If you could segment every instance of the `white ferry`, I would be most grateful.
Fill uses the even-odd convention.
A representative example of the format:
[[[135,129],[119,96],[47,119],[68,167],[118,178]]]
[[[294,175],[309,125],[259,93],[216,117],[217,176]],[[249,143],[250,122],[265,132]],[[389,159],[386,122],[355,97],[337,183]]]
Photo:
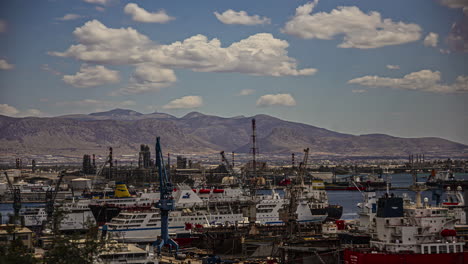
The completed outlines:
[[[245,222],[245,218],[242,212],[242,207],[240,202],[234,203],[222,201],[218,202],[211,201],[203,201],[191,188],[185,188],[175,193],[175,199],[178,209],[170,212],[169,225],[169,232],[179,235],[189,234],[193,227],[199,227],[218,225],[233,225]],[[130,242],[153,242],[160,235],[161,225],[160,213],[158,209],[150,209],[152,210],[132,211],[123,211],[116,217],[100,229],[109,233],[110,237],[119,241]],[[279,210],[289,201],[273,191],[272,195],[264,195],[256,205],[256,220],[259,224],[270,225],[276,225],[283,224],[279,217]],[[298,223],[322,222],[326,219],[327,215],[313,215],[309,204],[302,200],[297,206]]]
[[[88,206],[87,202],[77,201],[79,202],[66,203],[60,206],[61,209],[64,210],[65,215],[60,224],[60,230],[65,231],[78,230],[82,230],[87,228],[87,224],[95,224],[95,220],[91,211]],[[38,227],[43,225],[47,220],[47,215],[44,207],[27,207],[21,209],[19,213],[20,216],[23,220],[25,226],[30,227]]]

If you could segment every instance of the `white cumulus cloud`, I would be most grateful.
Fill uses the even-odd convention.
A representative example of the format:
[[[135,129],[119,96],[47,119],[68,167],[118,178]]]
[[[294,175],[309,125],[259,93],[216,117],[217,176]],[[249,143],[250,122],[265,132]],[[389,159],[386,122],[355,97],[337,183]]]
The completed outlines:
[[[132,100],[118,101],[113,101],[93,99],[85,99],[81,100],[69,101],[64,101],[55,103],[55,105],[60,106],[71,106],[89,110],[89,109],[93,109],[93,111],[103,110],[106,109],[123,108],[136,105],[136,102]]]
[[[14,68],[14,65],[13,65],[9,63],[5,60],[4,59],[0,59],[0,70],[10,70]]]
[[[14,107],[7,104],[0,104],[0,115],[10,116],[14,116],[19,113],[19,110]]]
[[[138,22],[149,23],[166,23],[170,21],[176,19],[166,14],[165,10],[160,10],[156,12],[151,13],[140,7],[136,4],[134,3],[130,3],[125,6],[124,11],[126,14],[131,15],[133,20]]]
[[[65,52],[49,52],[50,56],[69,57],[88,63],[120,65],[132,65],[137,66],[141,64],[151,65],[151,69],[160,68],[162,72],[168,74],[168,69],[173,70],[179,68],[202,72],[234,72],[255,75],[278,76],[303,76],[315,74],[317,70],[313,68],[298,69],[298,65],[295,59],[288,56],[287,49],[290,45],[287,41],[275,38],[271,33],[259,33],[233,43],[227,47],[223,47],[220,40],[215,38],[210,40],[204,35],[195,35],[184,40],[165,45],[157,45],[146,36],[131,28],[109,28],[96,20],[86,22],[82,27],[76,28],[73,33],[79,44],[71,45]]]
[[[423,43],[425,46],[436,47],[438,43],[438,34],[436,33],[430,32],[424,39]]]
[[[442,54],[449,54],[452,52],[450,50],[446,49],[439,49],[439,52]]]
[[[337,36],[343,35],[343,42],[337,46],[343,48],[355,48],[364,49],[377,48],[385,46],[402,44],[419,40],[421,36],[421,29],[419,25],[393,21],[387,18],[382,18],[380,12],[372,11],[367,14],[363,12],[356,6],[341,6],[333,10],[329,13],[323,12],[312,14],[314,7],[318,4],[318,0],[313,2],[309,2],[297,8],[295,16],[285,24],[282,32],[302,38],[307,39],[312,39],[314,38],[328,40],[332,39]]]
[[[23,111],[21,111],[14,107],[7,104],[0,104],[0,115],[2,115],[14,117],[23,117],[40,116],[44,115],[44,113],[37,109],[27,109]]]
[[[463,9],[464,14],[468,14],[468,1],[466,0],[439,0],[439,1],[441,4],[450,8],[454,8],[459,9],[457,8]]]
[[[238,12],[231,9],[227,10],[222,13],[214,12],[215,15],[218,20],[225,24],[230,24],[249,25],[270,24],[271,22],[270,18],[264,17],[260,17],[259,15],[255,15],[249,16],[247,12],[245,11],[240,11]]]
[[[21,115],[19,116],[26,117],[36,117],[43,116],[44,114],[43,112],[38,109],[28,109],[23,112],[19,114]]]
[[[124,28],[116,29],[108,28],[96,19],[76,29],[73,33],[79,44],[70,46],[65,52],[50,52],[51,56],[72,57],[82,61],[103,64],[117,64],[122,65],[144,63],[151,63],[162,68],[185,68],[205,72],[237,72],[255,75],[284,76],[290,75],[294,76],[314,74],[317,70],[313,68],[297,69],[297,61],[287,55],[288,41],[274,38],[270,33],[259,33],[233,43],[227,47],[222,47],[220,41],[215,38],[210,40],[204,35],[197,35],[166,45],[156,45],[149,38],[132,28]]]
[[[387,68],[391,70],[396,70],[400,69],[400,66],[398,65],[386,65],[386,69]]]
[[[158,91],[162,88],[167,87],[177,81],[176,75],[172,69],[161,68],[157,66],[149,64],[141,64],[136,67],[136,69],[131,78],[128,87],[122,88],[115,92],[110,95],[131,94],[135,94],[154,91]]]
[[[447,38],[447,42],[451,50],[461,52],[468,52],[468,15],[466,15],[459,21],[458,21],[453,24],[451,29]]]
[[[174,100],[163,106],[164,109],[186,109],[195,108],[199,107],[203,105],[203,100],[201,96],[185,96]]]
[[[244,89],[240,91],[239,94],[240,96],[244,96],[253,94],[255,91],[252,89]]]
[[[107,5],[112,1],[110,0],[84,0],[84,2],[90,3],[92,4]]]
[[[58,20],[65,21],[74,20],[79,18],[82,16],[75,14],[67,14],[62,17],[56,19]]]
[[[5,32],[6,32],[7,26],[6,22],[2,20],[0,20],[0,33]]]
[[[273,106],[273,105],[290,106],[295,106],[296,102],[294,98],[289,94],[268,94],[262,96],[257,100],[256,105],[260,107]]]
[[[393,78],[374,76],[365,76],[347,81],[350,84],[356,84],[369,87],[384,87],[400,89],[413,90],[437,93],[461,93],[468,92],[468,76],[458,76],[453,84],[445,84],[441,83],[441,73],[437,71],[426,70],[410,73],[400,78]]]
[[[86,65],[82,65],[79,72],[74,75],[63,75],[63,81],[75,87],[83,88],[97,86],[106,84],[119,82],[119,75],[118,71],[110,70],[101,65],[92,66]]]
[[[87,62],[92,62],[102,64],[129,64],[143,62],[142,56],[151,43],[148,37],[131,28],[121,28],[115,29],[107,27],[97,20],[87,21],[82,27],[77,28],[72,32],[79,44],[70,46],[66,52],[50,52],[51,55],[63,57],[73,57],[79,60]]]
[[[368,91],[364,89],[354,89],[353,88],[352,93],[358,93],[356,94],[365,93]]]

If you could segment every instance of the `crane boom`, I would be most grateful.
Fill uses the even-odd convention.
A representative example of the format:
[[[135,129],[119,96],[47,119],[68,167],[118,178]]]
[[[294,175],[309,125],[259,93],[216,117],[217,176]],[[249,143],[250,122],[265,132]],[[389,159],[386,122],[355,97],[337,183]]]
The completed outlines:
[[[227,169],[231,175],[232,176],[234,176],[234,170],[232,166],[228,160],[227,160],[225,156],[225,152],[223,151],[221,151],[220,154],[222,158],[222,160],[226,165]]]
[[[309,154],[309,148],[305,148],[307,149],[304,149],[304,154],[303,161],[300,163],[299,168],[299,175],[302,187],[304,184],[304,177],[306,173],[307,169],[307,166]]]
[[[65,171],[62,171],[59,176],[58,180],[57,180],[55,188],[52,190],[50,189],[46,191],[46,197],[45,201],[46,209],[45,207],[46,213],[48,218],[51,218],[54,211],[54,206],[58,191],[63,178],[65,175]]]
[[[7,172],[5,171],[4,170],[4,174],[7,180],[8,185],[11,190],[15,189],[14,188],[12,183],[9,177]]]
[[[21,191],[19,187],[15,187],[9,177],[7,172],[4,172],[4,174],[7,180],[11,193],[13,196],[13,200],[14,218],[15,223],[18,220],[19,212],[21,208],[22,205],[21,200]]]
[[[172,195],[173,189],[173,185],[170,179],[167,174],[165,166],[164,166],[162,150],[160,144],[160,137],[157,137],[156,142],[156,165],[158,169],[159,179],[160,199],[155,206],[160,209],[161,219],[161,235],[159,239],[154,243],[157,247],[159,253],[163,246],[167,245],[171,248],[175,248],[176,252],[178,249],[178,244],[173,240],[169,236],[168,227],[169,229],[169,212],[175,210],[175,201]]]

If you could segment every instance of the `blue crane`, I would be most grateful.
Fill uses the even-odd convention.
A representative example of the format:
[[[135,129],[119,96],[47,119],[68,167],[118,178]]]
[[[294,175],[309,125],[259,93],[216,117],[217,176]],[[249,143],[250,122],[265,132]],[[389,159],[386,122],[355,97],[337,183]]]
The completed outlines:
[[[174,248],[177,252],[179,246],[176,242],[169,237],[169,212],[175,210],[175,201],[172,195],[173,189],[174,186],[167,175],[163,160],[163,156],[160,144],[160,137],[157,137],[156,142],[156,164],[158,171],[160,182],[160,200],[156,203],[156,207],[160,209],[161,221],[161,234],[160,238],[156,241],[154,243],[158,250],[158,253],[160,253],[163,246],[168,245],[170,249]]]

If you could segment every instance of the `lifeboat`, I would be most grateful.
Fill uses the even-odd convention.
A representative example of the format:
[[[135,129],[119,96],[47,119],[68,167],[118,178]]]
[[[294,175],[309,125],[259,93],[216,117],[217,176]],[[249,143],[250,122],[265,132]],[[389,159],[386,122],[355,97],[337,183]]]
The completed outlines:
[[[452,236],[456,236],[457,235],[456,230],[450,229],[445,229],[441,231],[441,235],[444,237]]]
[[[191,223],[185,223],[185,230],[191,230],[193,227]]]
[[[200,189],[199,192],[201,194],[208,194],[212,191],[209,189]]]
[[[280,181],[279,184],[281,186],[286,186],[291,184],[291,180],[289,179],[284,179]]]
[[[445,202],[444,202],[443,205],[450,206],[455,206],[460,204],[456,202],[455,203]]]
[[[192,190],[195,194],[197,191],[196,189],[192,189]]]
[[[213,193],[224,193],[224,189],[215,189],[214,188]]]

